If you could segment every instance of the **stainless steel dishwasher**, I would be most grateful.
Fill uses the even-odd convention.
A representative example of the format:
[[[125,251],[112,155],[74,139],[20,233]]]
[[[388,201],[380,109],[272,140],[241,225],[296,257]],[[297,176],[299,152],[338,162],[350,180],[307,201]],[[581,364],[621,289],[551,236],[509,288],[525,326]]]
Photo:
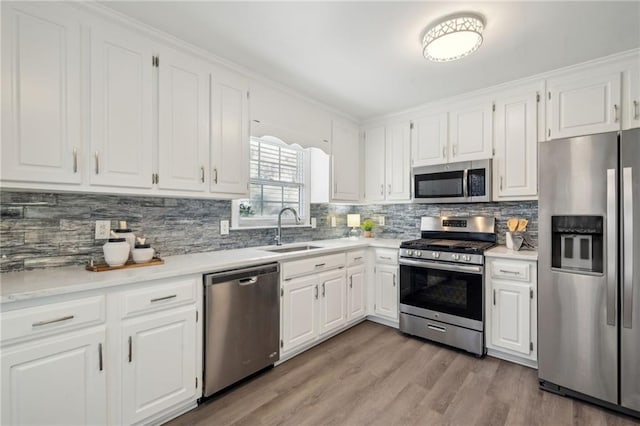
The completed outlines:
[[[280,299],[279,294],[279,267],[277,263],[204,275],[205,318],[204,329],[204,397],[208,396],[274,363],[279,360]]]

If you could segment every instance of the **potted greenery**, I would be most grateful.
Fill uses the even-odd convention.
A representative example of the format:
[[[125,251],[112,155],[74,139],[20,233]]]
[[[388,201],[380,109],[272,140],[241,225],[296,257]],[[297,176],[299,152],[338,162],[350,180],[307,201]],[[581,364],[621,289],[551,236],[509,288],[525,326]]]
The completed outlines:
[[[372,230],[375,226],[375,222],[371,219],[367,219],[362,223],[361,227],[364,231],[364,237],[367,238],[371,238],[372,236]]]

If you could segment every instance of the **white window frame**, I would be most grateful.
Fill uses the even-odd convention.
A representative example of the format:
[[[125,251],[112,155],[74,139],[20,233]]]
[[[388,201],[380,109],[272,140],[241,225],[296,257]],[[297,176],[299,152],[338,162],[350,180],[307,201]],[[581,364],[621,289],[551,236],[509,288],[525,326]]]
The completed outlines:
[[[298,212],[301,222],[297,224],[292,213],[287,211],[282,216],[282,227],[310,227],[310,221],[310,153],[308,149],[304,149],[289,144],[277,138],[268,137],[256,138],[283,145],[288,148],[302,151],[304,153],[303,158],[303,176],[302,191],[301,195],[304,212]],[[277,216],[266,216],[246,218],[240,216],[239,211],[240,203],[247,198],[232,200],[231,229],[273,228],[277,226]]]

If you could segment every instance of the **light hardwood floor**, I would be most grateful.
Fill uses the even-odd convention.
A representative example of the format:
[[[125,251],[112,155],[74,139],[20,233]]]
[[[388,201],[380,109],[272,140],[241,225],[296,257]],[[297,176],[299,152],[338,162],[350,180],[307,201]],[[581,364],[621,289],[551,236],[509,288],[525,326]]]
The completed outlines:
[[[631,418],[616,414],[585,403],[539,390],[536,370],[488,357],[482,359],[422,340],[406,336],[394,329],[367,321],[256,377],[211,400],[168,424],[173,426],[194,425],[439,425],[623,425],[640,424]]]

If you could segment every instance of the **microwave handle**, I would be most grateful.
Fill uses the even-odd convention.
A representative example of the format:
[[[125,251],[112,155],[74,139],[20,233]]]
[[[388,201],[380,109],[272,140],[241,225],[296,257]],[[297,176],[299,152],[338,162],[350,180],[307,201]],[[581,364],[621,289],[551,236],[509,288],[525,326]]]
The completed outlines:
[[[466,198],[469,196],[468,185],[468,169],[464,169],[463,174],[463,197]]]

